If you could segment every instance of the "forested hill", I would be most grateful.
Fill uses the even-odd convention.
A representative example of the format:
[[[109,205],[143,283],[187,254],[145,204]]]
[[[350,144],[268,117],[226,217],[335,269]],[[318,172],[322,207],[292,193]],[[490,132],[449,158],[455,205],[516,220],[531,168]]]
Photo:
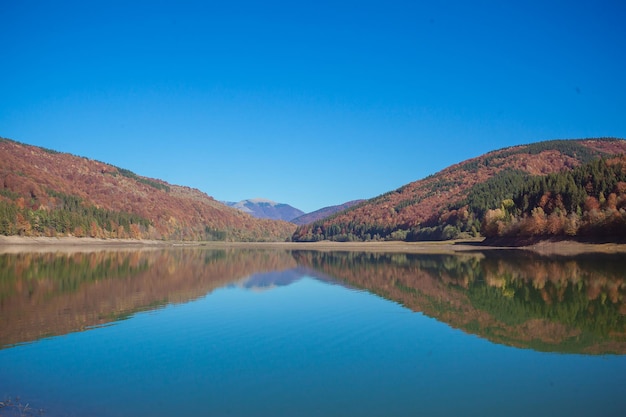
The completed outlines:
[[[0,234],[7,235],[40,236],[76,236],[80,237],[197,240],[283,240],[293,233],[295,226],[286,222],[258,219],[222,204],[196,189],[169,184],[163,181],[140,176],[128,170],[100,162],[0,138]]]
[[[504,199],[497,208],[487,210],[483,218],[481,232],[488,237],[528,237],[543,236],[558,237],[577,236],[594,240],[611,241],[626,241],[626,156],[620,155],[615,157],[595,160],[572,170],[551,174],[547,176],[527,178],[515,191],[511,199]]]
[[[610,157],[626,153],[626,141],[622,139],[602,138],[579,140],[553,140],[497,150],[452,166],[424,179],[416,181],[322,220],[298,228],[292,237],[294,241],[336,240],[340,241],[357,240],[439,240],[483,235],[492,236],[513,236],[517,234],[552,235],[598,234],[616,226],[618,215],[624,218],[625,183],[617,174],[622,168],[623,159]],[[585,221],[601,212],[608,216],[613,220],[601,227],[587,227]],[[545,183],[539,178],[561,172],[572,172],[573,178],[551,179]],[[522,227],[521,221],[534,214],[539,221],[538,227]],[[552,226],[543,227],[542,218],[548,225],[550,215],[559,219],[562,227],[553,219],[549,221]],[[576,174],[572,170],[590,163],[593,164]],[[596,166],[592,163],[602,158],[610,158]],[[565,219],[569,217],[572,227],[565,227]]]

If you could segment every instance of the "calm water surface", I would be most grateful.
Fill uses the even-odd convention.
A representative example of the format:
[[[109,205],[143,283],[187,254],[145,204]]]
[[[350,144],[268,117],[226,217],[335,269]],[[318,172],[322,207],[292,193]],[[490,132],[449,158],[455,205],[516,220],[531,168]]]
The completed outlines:
[[[622,415],[626,406],[626,261],[618,257],[542,258],[525,254],[423,255],[180,249],[161,251],[0,255],[0,398],[29,404],[33,415],[70,416],[206,415],[211,416],[573,416]],[[18,410],[5,407],[0,414],[10,415]]]

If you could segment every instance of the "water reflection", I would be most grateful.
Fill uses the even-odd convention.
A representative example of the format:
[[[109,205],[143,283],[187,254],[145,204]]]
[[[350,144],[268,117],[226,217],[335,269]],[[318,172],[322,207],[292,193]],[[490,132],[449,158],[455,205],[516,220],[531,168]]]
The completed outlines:
[[[626,304],[625,261],[618,256],[582,256],[566,258],[547,258],[527,253],[515,252],[462,255],[426,255],[299,251],[178,249],[64,254],[60,253],[0,255],[0,345],[5,347],[46,337],[78,331],[122,319],[137,312],[196,299],[220,287],[233,286],[259,291],[290,285],[305,276],[367,290],[460,329],[497,343],[543,351],[570,352],[594,354],[626,353]]]
[[[136,312],[162,307],[170,303],[181,303],[198,298],[216,289],[256,273],[279,271],[296,267],[295,259],[285,252],[243,251],[209,251],[189,249],[176,250],[136,251],[102,251],[90,253],[44,253],[6,254],[0,255],[0,347],[32,341],[44,337],[82,330],[125,318]]]
[[[626,301],[625,260],[619,256],[599,255],[564,258],[548,258],[525,252],[510,252],[469,255],[424,255],[300,252],[294,255],[300,265],[307,265],[346,282],[400,303],[415,311],[419,311],[455,327],[501,344],[547,351],[591,353],[626,353]]]

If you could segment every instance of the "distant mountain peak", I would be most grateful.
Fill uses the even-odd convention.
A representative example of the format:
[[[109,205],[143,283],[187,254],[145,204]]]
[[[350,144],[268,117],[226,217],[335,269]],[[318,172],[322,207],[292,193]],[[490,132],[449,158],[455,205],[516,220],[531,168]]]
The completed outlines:
[[[245,200],[241,201],[243,202],[248,202],[258,204],[265,203],[274,206],[278,205],[280,204],[276,202],[268,199],[260,198],[254,198]]]
[[[258,218],[266,219],[290,221],[304,214],[303,211],[284,203],[280,203],[264,198],[253,198],[235,202],[225,202],[223,203]]]

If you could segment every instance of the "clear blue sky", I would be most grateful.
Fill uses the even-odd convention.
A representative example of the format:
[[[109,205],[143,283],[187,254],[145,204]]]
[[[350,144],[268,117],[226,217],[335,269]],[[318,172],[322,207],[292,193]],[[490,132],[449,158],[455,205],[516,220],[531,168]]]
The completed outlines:
[[[0,136],[119,165],[139,174],[201,189],[218,200],[234,201],[261,196],[308,211],[358,198],[370,198],[431,174],[453,164],[497,148],[549,139],[607,136],[626,137],[626,3],[622,1],[328,1],[61,1],[0,0]]]

